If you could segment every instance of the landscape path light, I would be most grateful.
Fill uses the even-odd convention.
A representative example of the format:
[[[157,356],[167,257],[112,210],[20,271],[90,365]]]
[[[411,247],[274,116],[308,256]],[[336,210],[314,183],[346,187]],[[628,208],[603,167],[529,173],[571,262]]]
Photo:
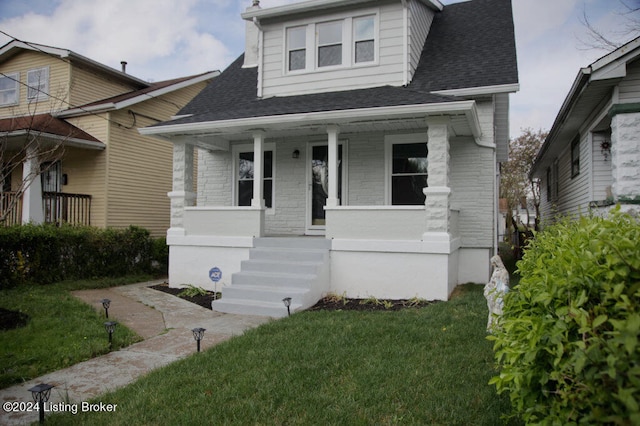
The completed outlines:
[[[109,347],[111,350],[112,344],[112,336],[117,324],[117,322],[112,321],[108,321],[104,323],[105,328],[109,336]]]
[[[105,310],[106,319],[107,318],[109,318],[108,311],[111,301],[111,300],[106,298],[101,300],[102,305]]]
[[[200,343],[206,330],[207,329],[202,328],[198,327],[200,328],[196,328],[192,329],[193,336],[197,343],[197,352],[200,352]]]
[[[286,298],[282,299],[283,302],[286,308],[287,308],[288,316],[290,316],[290,309],[291,301],[291,297],[284,297]]]
[[[44,405],[49,399],[51,390],[54,386],[49,384],[41,383],[27,390],[32,393],[33,401],[38,404],[39,410],[39,421],[41,424],[44,423],[44,413],[45,409]]]

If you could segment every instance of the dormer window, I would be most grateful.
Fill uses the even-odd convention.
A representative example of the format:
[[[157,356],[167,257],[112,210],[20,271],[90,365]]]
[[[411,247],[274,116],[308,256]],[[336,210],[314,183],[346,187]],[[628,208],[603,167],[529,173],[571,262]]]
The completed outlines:
[[[287,29],[287,35],[288,67],[289,71],[302,70],[306,68],[306,36],[307,26],[291,27]]]
[[[49,81],[49,67],[44,67],[42,68],[34,69],[27,71],[27,97],[29,101],[40,100],[48,99]]]
[[[334,21],[332,22],[326,22],[317,25],[318,48],[317,52],[317,61],[318,67],[333,66],[342,64],[342,31],[343,21]]]
[[[284,28],[284,69],[286,73],[311,72],[374,64],[378,59],[378,13],[372,10],[365,15],[353,17],[346,14],[335,16],[330,20],[315,22],[310,20],[298,21],[289,26]]]
[[[354,48],[355,56],[355,63],[370,62],[375,60],[375,27],[374,16],[366,16],[353,19],[354,35],[354,40],[355,44]]]
[[[19,94],[19,73],[8,73],[7,74],[0,76],[0,106],[14,105],[18,104]]]

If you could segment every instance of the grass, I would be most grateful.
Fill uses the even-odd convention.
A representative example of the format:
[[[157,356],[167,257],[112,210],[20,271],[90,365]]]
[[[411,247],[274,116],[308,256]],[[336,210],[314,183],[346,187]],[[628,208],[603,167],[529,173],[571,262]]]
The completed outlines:
[[[328,311],[303,312],[278,321],[273,321],[205,351],[155,371],[124,388],[97,398],[95,402],[117,405],[117,411],[109,413],[56,414],[48,417],[49,424],[133,425],[210,424],[298,425],[321,424],[367,425],[376,424],[496,425],[505,423],[500,417],[511,410],[507,396],[496,396],[495,388],[486,384],[495,373],[491,345],[485,338],[487,308],[481,286],[465,286],[451,302],[394,312]]]
[[[150,279],[144,275],[114,279],[71,281],[43,286],[25,286],[0,290],[0,307],[29,314],[30,319],[25,327],[0,332],[0,388],[4,388],[109,352],[107,335],[103,325],[105,318],[90,306],[73,297],[69,292],[74,290],[110,287]],[[115,349],[129,345],[142,339],[124,326],[119,326],[113,342]]]

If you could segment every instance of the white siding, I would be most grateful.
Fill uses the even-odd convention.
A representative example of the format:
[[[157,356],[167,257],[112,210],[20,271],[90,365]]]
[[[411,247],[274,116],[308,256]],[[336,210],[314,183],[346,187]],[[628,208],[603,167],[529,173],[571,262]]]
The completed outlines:
[[[426,7],[421,1],[411,1],[409,8],[409,81],[410,81],[418,65],[424,44],[434,18],[434,12]]]
[[[559,158],[559,179],[558,200],[556,205],[558,213],[562,215],[574,215],[586,212],[591,198],[589,188],[590,188],[591,170],[592,163],[591,158],[591,147],[590,138],[583,134],[580,139],[580,172],[575,176],[571,178],[571,144],[568,144],[568,148]]]
[[[507,93],[495,95],[495,126],[496,138],[497,160],[499,162],[504,162],[508,160],[509,138],[510,140],[509,131],[509,94]]]
[[[379,22],[378,41],[378,62],[372,65],[361,65],[330,70],[311,72],[287,73],[285,69],[285,27],[285,23],[264,24],[263,41],[263,97],[280,96],[331,91],[348,90],[386,85],[401,85],[403,81],[403,17],[402,6],[399,2],[391,4],[384,4],[377,8]],[[354,16],[359,16],[362,12],[354,11],[353,15],[332,15],[315,17],[315,21],[319,22],[339,17]],[[308,50],[316,47],[307,45]],[[307,23],[312,21],[300,21],[300,23]]]
[[[627,75],[624,80],[621,81],[619,85],[619,100],[623,103],[640,102],[640,60],[636,60],[635,62],[627,66]]]

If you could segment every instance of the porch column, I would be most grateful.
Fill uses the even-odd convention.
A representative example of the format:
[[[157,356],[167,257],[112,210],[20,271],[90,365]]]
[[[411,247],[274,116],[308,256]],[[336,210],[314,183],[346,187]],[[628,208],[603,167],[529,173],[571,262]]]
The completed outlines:
[[[167,234],[180,235],[185,235],[184,224],[184,210],[186,206],[193,206],[197,195],[193,192],[194,154],[194,146],[181,141],[175,141],[173,147],[173,176],[172,191],[167,194],[171,200],[171,209],[170,228]]]
[[[449,121],[449,117],[435,117],[427,119],[428,129],[428,187],[422,190],[425,195],[426,217],[426,234],[431,233],[448,234],[449,230],[450,202],[450,195],[451,191],[449,185],[450,162],[448,129]]]
[[[612,107],[610,114],[612,118],[611,123],[611,157],[612,179],[612,193],[615,203],[640,205],[640,174],[639,170],[640,158],[640,134],[638,130],[640,126],[640,103]]]
[[[253,182],[253,197],[251,203],[252,207],[265,208],[265,204],[263,190],[264,167],[263,163],[264,155],[264,147],[265,131],[257,131],[253,133],[254,141],[254,159]]]
[[[335,125],[327,126],[328,140],[328,197],[326,201],[326,207],[334,207],[339,205],[340,201],[338,197],[338,187],[339,183],[338,174],[338,141],[339,127]]]
[[[22,180],[26,186],[22,196],[22,224],[30,223],[39,224],[44,222],[44,215],[42,189],[40,174],[40,166],[37,149],[33,147],[28,147],[26,151],[25,159],[23,163],[23,175]]]

